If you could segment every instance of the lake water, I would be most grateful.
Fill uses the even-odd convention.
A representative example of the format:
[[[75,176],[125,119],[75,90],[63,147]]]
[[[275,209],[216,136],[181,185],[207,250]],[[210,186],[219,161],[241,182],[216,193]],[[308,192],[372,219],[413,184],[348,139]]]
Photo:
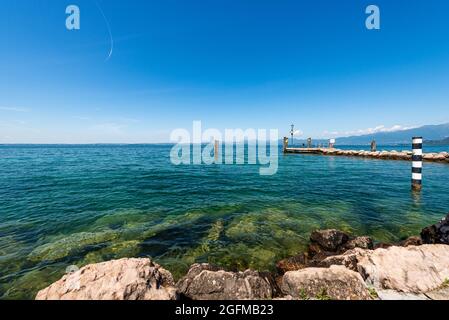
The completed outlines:
[[[19,298],[33,298],[36,292],[62,276],[69,265],[79,266],[120,257],[152,257],[179,278],[194,262],[210,262],[227,268],[273,270],[276,261],[305,249],[311,231],[320,228],[337,228],[355,234],[372,236],[376,241],[396,241],[419,233],[422,228],[442,218],[449,210],[449,164],[424,163],[424,188],[419,196],[410,192],[411,166],[410,162],[307,155],[279,155],[279,172],[273,176],[259,176],[259,166],[248,165],[174,166],[169,161],[170,145],[105,145],[101,146],[0,146],[0,297],[4,299]],[[430,151],[448,151],[449,147],[436,147]]]

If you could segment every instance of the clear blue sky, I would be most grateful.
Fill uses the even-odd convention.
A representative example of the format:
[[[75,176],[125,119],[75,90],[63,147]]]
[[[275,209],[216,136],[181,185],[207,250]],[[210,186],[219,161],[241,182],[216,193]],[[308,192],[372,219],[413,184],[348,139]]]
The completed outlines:
[[[0,143],[82,143],[105,142],[167,142],[170,131],[178,127],[191,128],[193,120],[201,120],[206,128],[279,128],[282,135],[287,133],[292,122],[308,136],[327,137],[382,126],[390,128],[397,124],[404,127],[449,122],[449,2],[445,0],[383,0],[365,1],[353,0],[267,1],[239,0],[117,1],[97,0],[106,17],[107,24],[94,0],[10,0],[2,2],[0,10]],[[81,31],[68,31],[65,27],[65,7],[70,4],[79,5],[81,12]],[[381,8],[381,31],[370,31],[365,28],[365,8],[371,3]],[[114,43],[112,55],[107,59],[111,47],[108,22]]]

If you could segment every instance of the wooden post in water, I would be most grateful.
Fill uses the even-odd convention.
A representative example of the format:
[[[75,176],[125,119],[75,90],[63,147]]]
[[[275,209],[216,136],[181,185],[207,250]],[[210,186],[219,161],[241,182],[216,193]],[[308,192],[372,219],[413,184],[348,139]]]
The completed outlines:
[[[283,152],[286,153],[288,146],[288,138],[286,137],[284,137],[283,142]]]
[[[219,157],[219,141],[217,140],[215,140],[214,151],[215,163],[218,163]]]
[[[420,191],[422,188],[422,172],[423,154],[422,150],[423,138],[421,137],[413,137],[412,142],[412,189],[416,191]]]

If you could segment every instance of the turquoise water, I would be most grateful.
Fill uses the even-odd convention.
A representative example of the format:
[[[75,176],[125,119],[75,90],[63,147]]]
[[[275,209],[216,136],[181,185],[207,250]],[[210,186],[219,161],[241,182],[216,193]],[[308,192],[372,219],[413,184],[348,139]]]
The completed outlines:
[[[233,269],[255,268],[261,270],[272,270],[276,261],[305,249],[310,231],[319,228],[338,228],[356,234],[370,235],[377,241],[394,241],[418,234],[421,228],[438,220],[449,210],[449,165],[425,163],[424,188],[419,197],[410,191],[411,168],[409,162],[340,157],[330,157],[307,155],[279,155],[279,172],[273,176],[259,176],[258,165],[172,166],[169,160],[170,145],[105,145],[101,146],[0,146],[0,297],[4,299],[19,298],[33,298],[36,292],[62,276],[66,267],[74,264],[80,267],[86,264],[121,257],[152,257],[179,278],[193,262],[209,262]]]

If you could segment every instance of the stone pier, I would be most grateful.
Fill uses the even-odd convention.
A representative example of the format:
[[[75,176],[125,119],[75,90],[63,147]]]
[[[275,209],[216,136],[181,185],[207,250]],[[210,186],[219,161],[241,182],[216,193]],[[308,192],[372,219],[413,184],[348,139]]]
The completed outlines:
[[[313,154],[329,156],[343,156],[358,157],[378,159],[389,160],[397,160],[412,161],[412,151],[398,151],[394,150],[390,151],[374,151],[376,152],[361,150],[346,150],[331,148],[285,148],[283,153],[290,154]],[[434,162],[449,163],[449,152],[442,152],[438,153],[423,153],[423,161]]]

